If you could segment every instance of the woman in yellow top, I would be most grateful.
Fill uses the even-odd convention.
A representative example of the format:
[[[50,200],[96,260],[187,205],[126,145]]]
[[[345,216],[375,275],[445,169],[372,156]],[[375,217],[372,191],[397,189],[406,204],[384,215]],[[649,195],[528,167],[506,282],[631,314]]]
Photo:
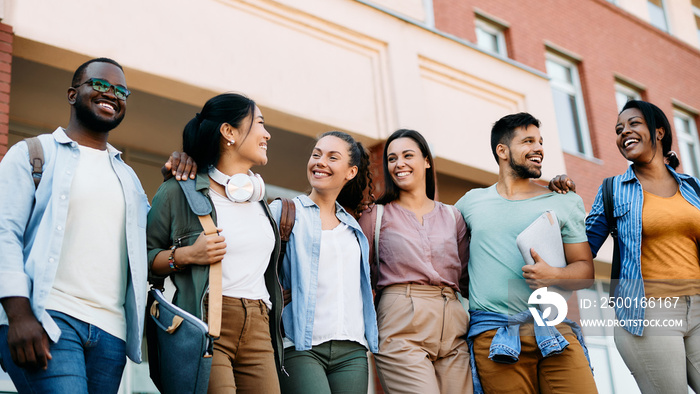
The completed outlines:
[[[620,279],[613,300],[619,325],[615,327],[615,342],[619,351],[643,393],[686,393],[688,385],[700,393],[700,269],[698,245],[700,238],[700,199],[695,190],[698,180],[691,176],[674,172],[679,163],[675,153],[671,152],[672,134],[668,119],[658,107],[648,102],[634,100],[627,103],[619,115],[615,128],[618,148],[623,157],[632,163],[625,173],[614,177],[613,214],[617,223],[620,251]],[[601,187],[586,221],[588,238],[593,254],[597,253],[609,232],[609,226],[604,211]]]

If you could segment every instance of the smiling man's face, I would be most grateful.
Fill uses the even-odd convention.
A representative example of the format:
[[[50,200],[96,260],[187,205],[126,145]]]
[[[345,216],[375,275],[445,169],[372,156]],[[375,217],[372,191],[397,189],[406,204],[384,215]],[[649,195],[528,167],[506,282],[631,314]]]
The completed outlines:
[[[100,132],[108,132],[117,127],[124,118],[126,110],[126,100],[120,100],[115,96],[113,87],[105,92],[99,92],[93,89],[91,83],[82,83],[94,78],[102,79],[113,85],[121,85],[126,87],[126,83],[124,74],[120,68],[110,63],[100,62],[96,62],[88,65],[81,80],[82,84],[75,88],[75,102],[73,105],[75,109],[77,119],[87,128],[93,131]]]

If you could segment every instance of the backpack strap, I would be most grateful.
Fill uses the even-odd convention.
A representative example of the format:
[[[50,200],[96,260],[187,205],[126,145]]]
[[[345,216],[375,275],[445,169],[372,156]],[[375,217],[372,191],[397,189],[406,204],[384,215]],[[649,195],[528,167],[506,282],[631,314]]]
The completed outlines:
[[[280,197],[275,199],[281,201],[281,213],[279,227],[281,245],[278,263],[278,269],[281,269],[283,259],[286,252],[286,248],[294,226],[296,210],[294,202],[288,198]]]
[[[25,138],[24,141],[28,144],[29,161],[32,168],[32,176],[35,185],[35,189],[37,189],[42,177],[44,160],[43,148],[41,143],[38,137]]]
[[[614,216],[614,205],[613,201],[614,193],[614,177],[610,177],[603,180],[602,193],[604,212],[610,233],[613,239],[614,247],[613,258],[611,272],[609,295],[612,303],[618,283],[621,269],[620,250],[618,236],[617,220]]]
[[[377,213],[375,222],[374,241],[375,260],[375,264],[379,264],[379,238],[384,208],[384,205],[378,204],[374,207],[377,209]]]
[[[695,178],[690,178],[689,177],[688,182],[690,185],[694,190],[697,196],[700,197],[700,187],[697,182]]]

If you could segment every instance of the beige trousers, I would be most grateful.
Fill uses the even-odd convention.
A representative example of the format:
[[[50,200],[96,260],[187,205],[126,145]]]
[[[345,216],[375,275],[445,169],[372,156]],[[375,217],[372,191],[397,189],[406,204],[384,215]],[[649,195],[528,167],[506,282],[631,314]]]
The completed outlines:
[[[423,285],[400,284],[388,287],[383,290],[377,310],[379,333],[379,352],[375,357],[379,378],[386,393],[428,394],[473,393],[469,350],[465,338],[468,326],[468,315],[451,288]]]
[[[280,391],[270,333],[268,309],[263,301],[229,297],[223,297],[221,335],[219,339],[214,342],[214,351],[208,390],[208,394],[229,394],[242,393],[279,394]]]

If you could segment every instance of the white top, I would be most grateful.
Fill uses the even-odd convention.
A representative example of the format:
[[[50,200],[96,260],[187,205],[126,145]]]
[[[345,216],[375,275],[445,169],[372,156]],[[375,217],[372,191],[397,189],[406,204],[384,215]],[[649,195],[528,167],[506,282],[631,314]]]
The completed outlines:
[[[365,337],[365,332],[361,288],[361,253],[359,243],[352,229],[343,223],[332,230],[324,230],[322,234],[318,272],[317,297],[314,318],[312,340],[312,346],[318,345],[331,340],[351,340],[368,346]]]
[[[70,196],[54,196],[54,198],[69,198],[65,234],[56,275],[46,309],[62,312],[87,323],[92,324],[121,339],[126,340],[126,325],[124,310],[128,264],[126,244],[125,217],[125,201],[121,184],[111,165],[108,151],[79,146],[80,156],[70,188]]]
[[[224,296],[257,300],[262,300],[271,310],[270,296],[265,285],[264,274],[268,266],[275,244],[274,232],[270,222],[260,202],[246,202],[236,203],[210,189],[210,195],[216,209],[217,221],[217,227],[224,229],[220,234],[225,237],[226,251],[222,264],[222,291]]]

